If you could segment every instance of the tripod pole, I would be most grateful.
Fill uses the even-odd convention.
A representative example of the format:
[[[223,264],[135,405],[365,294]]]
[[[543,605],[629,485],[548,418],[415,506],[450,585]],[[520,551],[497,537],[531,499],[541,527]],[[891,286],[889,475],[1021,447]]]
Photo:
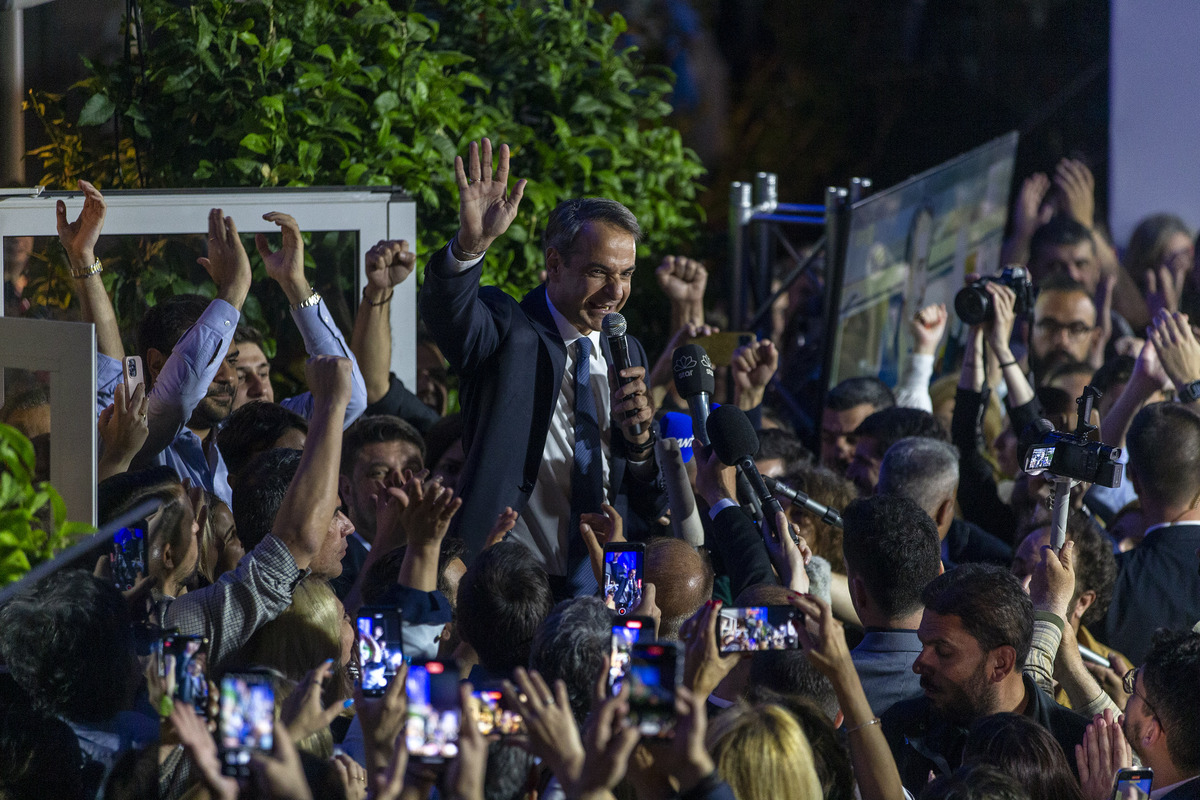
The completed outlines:
[[[1056,553],[1060,552],[1065,542],[1066,536],[1066,528],[1070,505],[1070,490],[1074,482],[1071,478],[1056,477],[1053,506],[1053,524],[1051,546]]]

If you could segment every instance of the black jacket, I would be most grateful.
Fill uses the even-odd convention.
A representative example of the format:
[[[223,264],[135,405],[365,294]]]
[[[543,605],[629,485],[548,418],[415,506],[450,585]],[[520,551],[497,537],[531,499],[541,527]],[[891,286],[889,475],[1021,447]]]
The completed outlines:
[[[931,770],[937,776],[950,774],[961,765],[963,748],[969,730],[943,718],[926,696],[897,703],[881,716],[882,727],[896,762],[903,785],[916,797],[928,782]],[[1082,742],[1088,719],[1060,705],[1039,689],[1030,677],[1022,675],[1028,703],[1024,714],[1048,729],[1069,756],[1067,760],[1077,775],[1074,757],[1074,746]]]

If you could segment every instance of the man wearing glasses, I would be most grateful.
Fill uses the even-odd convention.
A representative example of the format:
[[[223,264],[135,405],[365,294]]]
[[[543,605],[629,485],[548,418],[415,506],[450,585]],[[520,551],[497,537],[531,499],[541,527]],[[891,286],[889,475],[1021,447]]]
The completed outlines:
[[[1103,329],[1096,324],[1097,314],[1093,299],[1085,286],[1062,275],[1051,275],[1042,283],[1034,309],[1034,319],[1030,342],[1030,364],[1036,384],[1044,381],[1056,367],[1069,362],[1089,362],[1097,366],[1092,356],[1098,356],[1102,364],[1104,346]]]
[[[1130,671],[1124,676],[1124,689],[1131,695],[1126,705],[1123,724],[1124,734],[1142,762],[1154,771],[1151,800],[1200,800],[1200,632],[1160,632],[1141,667]]]

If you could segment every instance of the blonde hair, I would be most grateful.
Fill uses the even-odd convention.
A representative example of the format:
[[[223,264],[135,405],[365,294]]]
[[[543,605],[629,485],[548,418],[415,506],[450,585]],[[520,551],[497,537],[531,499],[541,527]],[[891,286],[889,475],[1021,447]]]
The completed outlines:
[[[718,775],[729,784],[737,800],[773,800],[780,797],[788,797],[792,800],[822,800],[823,796],[810,744],[796,719],[781,706],[770,704],[747,705],[743,703],[723,713],[711,723],[707,737],[707,744],[716,764]]]
[[[302,681],[308,672],[331,658],[334,664],[331,678],[325,688],[323,700],[326,705],[346,699],[352,694],[352,687],[346,666],[341,661],[341,626],[345,610],[326,581],[309,576],[299,582],[294,591],[292,605],[277,617],[261,626],[245,646],[244,663],[271,667],[290,680],[296,682]]]

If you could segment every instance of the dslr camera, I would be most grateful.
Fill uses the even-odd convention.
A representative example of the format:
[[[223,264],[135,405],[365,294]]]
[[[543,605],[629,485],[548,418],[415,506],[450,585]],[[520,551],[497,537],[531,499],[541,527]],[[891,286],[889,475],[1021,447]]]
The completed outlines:
[[[1030,441],[1024,465],[1025,471],[1033,476],[1047,471],[1058,478],[1069,478],[1113,489],[1122,483],[1123,465],[1118,462],[1122,449],[1089,440],[1089,434],[1097,428],[1089,423],[1094,400],[1100,396],[1100,392],[1090,385],[1084,388],[1083,395],[1075,401],[1080,406],[1078,427],[1075,432],[1069,433],[1056,431],[1048,420],[1039,420],[1028,427],[1021,440]]]
[[[1017,317],[1032,313],[1037,294],[1037,291],[1024,268],[1020,266],[1008,266],[997,276],[985,276],[960,290],[955,297],[954,304],[957,315],[967,325],[977,325],[994,319],[994,310],[991,296],[984,287],[986,283],[993,282],[1008,287],[1016,294],[1014,310]]]

